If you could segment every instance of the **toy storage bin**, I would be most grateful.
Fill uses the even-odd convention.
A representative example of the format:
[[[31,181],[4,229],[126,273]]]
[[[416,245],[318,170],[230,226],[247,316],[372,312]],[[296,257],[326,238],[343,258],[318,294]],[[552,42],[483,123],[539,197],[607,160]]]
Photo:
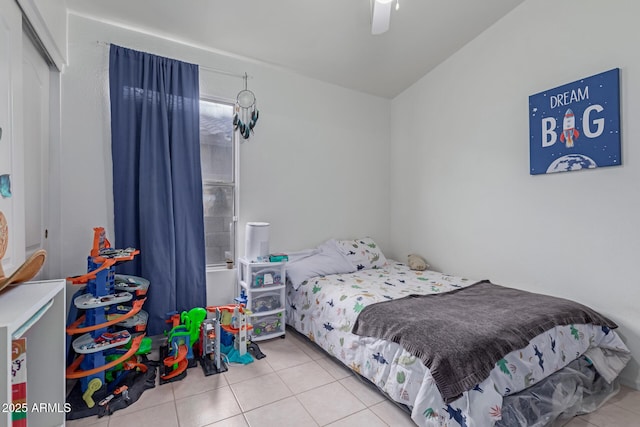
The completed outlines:
[[[255,293],[252,300],[250,310],[254,313],[258,314],[258,313],[276,310],[284,308],[284,302],[282,299],[280,291],[269,291],[267,292]]]
[[[280,286],[285,284],[285,262],[278,262],[274,263],[266,262],[250,262],[243,258],[239,258],[239,270],[238,268],[239,281],[245,283],[249,289],[258,289],[275,286]]]
[[[275,336],[283,334],[284,332],[285,325],[283,313],[278,313],[274,315],[259,317],[261,316],[251,316],[251,322],[253,327],[252,334],[254,338],[265,338],[272,335]]]
[[[256,341],[274,338],[279,336],[284,337],[285,333],[284,315],[286,296],[286,262],[252,262],[244,258],[238,258],[238,282],[241,293],[246,292],[246,307],[251,313],[250,320],[253,328],[251,332],[252,340]]]
[[[283,284],[283,277],[280,266],[276,267],[269,267],[256,271],[252,273],[251,286],[253,288],[260,288],[272,286],[278,286]]]

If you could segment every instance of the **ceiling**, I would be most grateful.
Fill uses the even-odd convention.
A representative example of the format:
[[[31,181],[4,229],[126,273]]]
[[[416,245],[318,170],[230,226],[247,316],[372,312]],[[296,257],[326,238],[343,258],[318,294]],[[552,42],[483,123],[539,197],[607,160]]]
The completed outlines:
[[[393,98],[525,0],[400,0],[400,10],[393,8],[389,32],[379,35],[371,36],[371,4],[368,0],[67,0],[68,9],[73,13],[134,28],[194,45],[226,52],[288,69],[300,74],[348,88],[387,98]]]

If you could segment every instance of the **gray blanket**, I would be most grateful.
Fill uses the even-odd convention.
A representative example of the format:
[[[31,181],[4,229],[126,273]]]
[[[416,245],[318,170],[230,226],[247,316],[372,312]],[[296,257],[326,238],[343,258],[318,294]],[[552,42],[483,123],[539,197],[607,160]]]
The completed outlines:
[[[413,295],[397,300],[381,302],[367,306],[360,314],[352,330],[354,334],[379,338],[398,343],[409,352],[422,360],[429,369],[445,402],[450,403],[487,378],[497,362],[510,352],[525,347],[532,338],[556,326],[575,324],[595,324],[613,329],[617,327],[615,323],[586,306],[568,300],[495,285],[487,281],[482,281],[468,287],[447,293],[428,295]]]

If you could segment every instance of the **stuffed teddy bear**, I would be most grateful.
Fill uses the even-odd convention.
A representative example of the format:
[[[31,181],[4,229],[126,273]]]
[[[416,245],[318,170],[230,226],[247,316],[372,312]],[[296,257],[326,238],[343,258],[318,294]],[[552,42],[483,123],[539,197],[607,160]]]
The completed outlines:
[[[419,255],[415,254],[410,254],[408,257],[408,266],[409,266],[411,270],[421,271],[425,270],[429,268],[429,266],[424,258]]]

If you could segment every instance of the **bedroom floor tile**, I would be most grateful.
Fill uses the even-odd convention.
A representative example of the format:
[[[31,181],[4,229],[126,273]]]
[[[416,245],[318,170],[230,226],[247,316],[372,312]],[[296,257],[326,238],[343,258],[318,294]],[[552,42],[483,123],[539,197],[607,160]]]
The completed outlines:
[[[311,342],[305,337],[295,332],[287,330],[287,339],[291,339],[295,344],[313,360],[321,359],[326,357],[326,355],[323,351],[318,348],[318,346]]]
[[[270,404],[245,413],[246,418],[251,427],[271,426],[288,427],[317,427],[318,425],[300,402],[294,397],[290,397]]]
[[[635,413],[640,415],[640,391],[634,390],[624,386],[621,386],[619,393],[608,401],[607,403],[616,405],[622,407]]]
[[[263,358],[246,365],[234,364],[230,364],[227,371],[222,374],[230,385],[236,383],[246,380],[273,373],[274,371],[270,364]]]
[[[411,419],[409,414],[401,409],[393,403],[385,399],[384,401],[368,408],[377,415],[381,419],[390,426],[398,427],[411,426],[415,426],[415,423]]]
[[[336,380],[324,369],[320,365],[313,361],[306,363],[289,368],[283,369],[277,372],[279,376],[291,390],[294,394],[303,392],[335,381]]]
[[[187,370],[187,376],[184,380],[171,383],[174,395],[176,400],[208,391],[223,387],[228,385],[224,376],[222,375],[205,376],[200,366],[198,366]],[[170,384],[166,384],[158,387],[160,388],[168,386]],[[145,397],[146,392],[141,396]]]
[[[368,409],[364,410],[356,413],[337,421],[327,425],[327,427],[360,427],[364,426],[371,427],[387,427],[387,424],[384,422],[371,411]]]
[[[291,391],[276,373],[272,373],[259,377],[237,383],[230,386],[243,412],[246,412],[264,405],[292,396]]]
[[[372,406],[385,400],[385,398],[378,390],[355,375],[339,380],[339,382],[345,386],[352,393],[368,407]]]
[[[265,341],[259,343],[261,349],[267,356],[264,360],[276,371],[312,361],[312,360],[293,340],[276,338],[271,340]]]
[[[298,399],[315,420],[319,424],[323,426],[365,409],[364,404],[338,382],[334,382],[302,393],[297,395]]]
[[[109,419],[109,427],[121,427],[124,423],[138,427],[155,427],[159,426],[168,427],[178,427],[178,416],[176,410],[176,405],[173,401],[159,405],[122,415],[121,411],[115,412]]]
[[[199,367],[190,369],[184,380],[164,385],[145,391],[138,402],[105,418],[90,417],[66,422],[68,427],[121,427],[124,423],[128,425],[156,427],[226,427],[319,426],[343,427],[414,426],[409,414],[388,400],[373,386],[364,382],[347,369],[300,336],[288,333],[286,338],[260,342],[260,347],[268,357],[246,365],[231,364],[226,373],[205,377]],[[563,427],[623,427],[640,426],[640,391],[621,386],[620,392],[594,413],[579,416],[567,422]]]
[[[595,427],[594,424],[589,423],[578,417],[571,419],[568,423],[567,423],[562,426],[564,427]]]
[[[211,424],[206,425],[205,427],[250,427],[245,418],[244,415],[240,414]]]
[[[288,425],[291,413],[297,414],[293,425],[329,425],[333,427],[361,426],[374,427],[379,425],[400,426],[414,426],[409,415],[381,395],[379,403],[372,403],[358,390],[364,385],[356,377],[343,379],[292,396],[286,385],[279,376],[271,371],[270,374],[281,387],[275,387],[285,391],[286,397],[278,397],[272,402],[241,412],[240,400],[244,397],[238,395],[238,390],[251,390],[257,395],[270,395],[273,388],[268,382],[261,382],[258,377],[240,383],[252,382],[241,387],[237,384],[213,389],[206,392],[146,407],[138,406],[140,401],[125,410],[118,411],[111,416],[102,418],[92,417],[66,422],[68,427],[121,427],[125,422],[129,425],[157,427],[186,426],[227,427],[271,427],[275,425]],[[640,426],[640,391],[624,388],[621,392],[596,412],[574,418],[566,423],[563,427],[623,427]],[[341,409],[331,402],[342,400],[347,402],[346,407]],[[165,384],[165,390],[171,390],[177,383]],[[332,392],[336,385],[342,389],[342,394]],[[375,401],[377,392],[370,387],[371,396]],[[160,388],[145,391],[147,398],[154,397],[149,393]],[[312,418],[316,412],[328,416],[318,415],[319,419]],[[237,366],[240,370],[252,365]],[[331,417],[337,408],[339,415]],[[313,423],[305,424],[310,416]],[[245,397],[252,398],[249,391]],[[299,412],[301,406],[305,413]],[[213,414],[208,411],[213,407]],[[346,400],[340,396],[347,396]]]
[[[614,404],[606,404],[595,412],[577,417],[599,427],[621,427],[636,426],[640,425],[640,415]]]
[[[176,400],[175,404],[180,421],[180,427],[200,427],[209,424],[240,414],[242,412],[229,386],[220,388],[195,395],[189,396],[183,399]]]
[[[97,418],[97,416],[91,416],[93,417],[88,417],[75,420],[66,421],[65,426],[70,427],[89,427],[87,426],[96,427],[107,427],[109,422],[109,418]]]
[[[172,382],[164,385],[156,385],[156,388],[145,390],[136,403],[124,409],[115,412],[112,417],[125,415],[145,409],[154,407],[165,403],[174,402],[173,386]]]
[[[321,359],[318,359],[315,361],[337,380],[349,377],[354,375],[352,371],[330,358],[325,357]]]

